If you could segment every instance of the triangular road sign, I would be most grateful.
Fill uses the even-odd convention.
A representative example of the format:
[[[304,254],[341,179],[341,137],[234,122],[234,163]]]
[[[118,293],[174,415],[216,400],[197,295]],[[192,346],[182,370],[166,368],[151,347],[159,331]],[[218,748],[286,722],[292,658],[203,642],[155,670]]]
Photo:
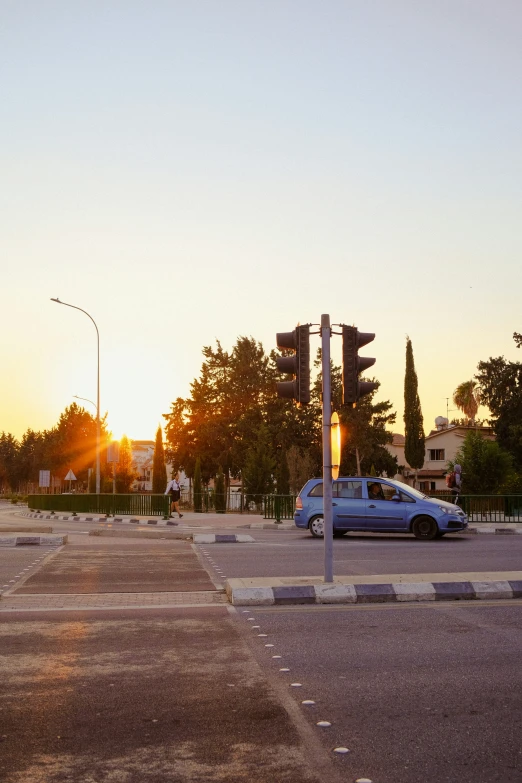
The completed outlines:
[[[77,480],[72,470],[73,469],[70,469],[65,477],[64,481],[65,480],[70,480],[68,481]]]

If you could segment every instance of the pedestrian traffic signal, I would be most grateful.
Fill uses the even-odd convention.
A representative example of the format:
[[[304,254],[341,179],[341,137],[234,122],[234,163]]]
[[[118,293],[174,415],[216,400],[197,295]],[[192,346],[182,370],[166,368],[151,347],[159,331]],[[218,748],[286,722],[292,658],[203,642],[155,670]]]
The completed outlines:
[[[375,333],[360,333],[357,328],[352,326],[342,326],[342,333],[343,346],[342,351],[343,364],[342,371],[343,397],[343,404],[354,404],[362,397],[378,388],[378,383],[372,382],[360,381],[358,376],[363,371],[375,364],[375,358],[359,357],[357,352],[360,348],[373,341],[375,337]]]
[[[309,341],[310,325],[302,325],[295,328],[292,332],[280,333],[276,334],[277,348],[282,349],[292,350],[296,353],[292,356],[282,356],[276,358],[276,366],[280,372],[293,375],[295,380],[289,381],[277,382],[276,386],[278,396],[296,400],[299,406],[308,404],[310,400],[310,350]]]

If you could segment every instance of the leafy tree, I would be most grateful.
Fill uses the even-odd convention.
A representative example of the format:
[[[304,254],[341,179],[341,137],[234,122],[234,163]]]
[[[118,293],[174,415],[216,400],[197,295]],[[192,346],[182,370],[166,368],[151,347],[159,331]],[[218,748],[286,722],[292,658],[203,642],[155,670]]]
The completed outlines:
[[[315,419],[318,411],[295,408],[290,401],[277,398],[275,390],[275,380],[280,377],[275,364],[275,351],[267,357],[261,344],[252,338],[239,337],[231,352],[226,352],[218,341],[215,348],[207,346],[203,349],[204,360],[199,377],[191,385],[191,395],[187,399],[179,398],[173,403],[169,414],[164,414],[166,425],[167,452],[170,460],[189,475],[193,475],[196,457],[200,456],[202,475],[206,482],[215,474],[219,465],[223,467],[225,475],[240,476],[252,441],[261,426],[267,426],[272,451],[289,448],[295,442],[302,448],[311,444],[315,439]]]
[[[393,440],[393,433],[386,428],[395,422],[396,414],[392,410],[392,405],[390,401],[374,402],[374,397],[378,388],[358,401],[356,408],[342,406],[340,416],[343,448],[342,449],[341,471],[342,475],[369,475],[372,466],[379,475],[385,473],[390,476],[396,475],[398,468],[397,459],[391,455],[385,445]],[[371,379],[376,383],[380,385],[376,379]]]
[[[10,491],[14,491],[18,485],[18,467],[17,462],[19,445],[18,442],[11,433],[5,433],[4,430],[0,436],[0,488],[3,492]]]
[[[500,492],[505,485],[513,481],[514,477],[512,458],[510,454],[500,447],[499,443],[484,438],[479,431],[472,430],[467,435],[454,461],[462,466],[462,494],[491,494]]]
[[[225,478],[222,470],[220,465],[215,481],[215,509],[217,513],[226,513],[226,503],[225,482]]]
[[[262,425],[259,429],[256,438],[247,453],[245,464],[242,475],[243,481],[243,489],[247,496],[247,499],[253,499],[259,503],[259,497],[272,492],[274,488],[274,475],[276,464],[271,447],[268,430],[266,426]]]
[[[406,362],[404,392],[405,458],[409,465],[417,471],[423,467],[425,451],[425,438],[423,426],[423,419],[418,391],[418,381],[415,369],[412,344],[408,336],[406,348]]]
[[[163,444],[162,430],[161,426],[158,426],[156,436],[153,460],[152,491],[155,494],[164,493],[167,482],[167,474],[165,460],[165,454]]]
[[[453,402],[473,423],[475,421],[480,402],[480,391],[477,384],[473,379],[460,384],[454,392],[453,397]]]
[[[79,481],[87,481],[87,469],[96,463],[96,421],[90,413],[76,403],[71,403],[60,416],[53,441],[52,448],[55,466],[55,470],[61,471],[64,475],[71,468]]]
[[[46,457],[46,433],[35,432],[29,428],[24,434],[19,445],[18,456],[18,474],[19,482],[26,485],[30,483],[38,485],[39,475],[39,471],[48,469]]]
[[[314,386],[310,405],[297,408],[291,401],[277,397],[275,383],[282,377],[276,366],[276,352],[265,353],[261,344],[252,338],[239,337],[231,351],[225,351],[218,341],[214,347],[206,346],[203,350],[204,359],[199,376],[191,385],[189,398],[179,398],[172,403],[170,413],[164,415],[166,422],[167,455],[176,467],[193,477],[197,456],[201,461],[201,474],[206,483],[222,465],[226,476],[247,476],[247,481],[258,485],[257,475],[261,469],[253,465],[253,452],[261,431],[267,444],[265,458],[270,467],[260,485],[275,484],[286,490],[287,484],[295,493],[311,476],[320,474],[322,462],[322,435],[321,380],[320,373]],[[356,472],[357,457],[364,470],[368,471],[373,461],[378,472],[396,473],[396,461],[384,447],[392,437],[385,427],[396,419],[390,402],[374,403],[372,395],[354,410],[346,408],[343,415],[341,403],[341,370],[332,366],[334,392],[334,408],[340,412],[341,422],[350,436],[343,453],[350,462],[350,472]],[[320,365],[320,352],[315,367]],[[265,481],[268,472],[271,478]]]
[[[138,475],[133,463],[132,456],[132,449],[130,439],[125,435],[120,439],[119,456],[119,461],[116,470],[116,491],[121,494],[126,494],[130,493],[132,484]]]
[[[286,450],[281,447],[278,450],[276,472],[276,492],[280,495],[286,495],[290,494],[290,475],[287,457]]]
[[[341,475],[368,475],[372,464],[379,474],[396,475],[398,468],[396,458],[391,455],[386,448],[386,444],[392,442],[393,434],[386,428],[395,422],[396,416],[390,401],[375,403],[374,398],[380,385],[376,379],[370,379],[378,384],[377,388],[360,400],[355,407],[342,404],[342,372],[340,367],[331,365],[332,408],[339,412],[341,428]],[[320,399],[322,377],[320,372],[313,390],[313,398]],[[320,352],[317,353],[316,366],[320,364]]]
[[[520,470],[522,466],[522,362],[508,362],[501,356],[479,362],[476,378],[480,386],[482,403],[488,407],[492,415],[490,422],[496,434],[499,445],[512,455],[516,467]]]
[[[314,462],[308,450],[301,451],[297,446],[293,445],[288,450],[286,455],[289,472],[289,483],[291,494],[297,495],[307,481],[315,475],[318,475],[318,471],[314,470]]]
[[[522,334],[515,332],[514,331],[513,338],[516,344],[517,348],[520,348],[522,344]]]
[[[201,468],[200,459],[201,458],[197,457],[195,463],[193,483],[194,501],[194,512],[203,512],[202,495],[202,487]]]

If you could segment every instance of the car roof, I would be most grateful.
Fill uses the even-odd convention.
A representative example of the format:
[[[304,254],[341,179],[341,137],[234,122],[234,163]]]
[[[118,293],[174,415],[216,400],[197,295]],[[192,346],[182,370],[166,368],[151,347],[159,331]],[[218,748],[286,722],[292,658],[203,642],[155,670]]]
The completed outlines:
[[[356,480],[367,479],[375,481],[388,481],[393,482],[396,480],[382,477],[370,476],[340,476],[336,479],[333,479],[333,481],[350,480]],[[318,478],[313,478],[308,481],[323,481],[323,476]]]

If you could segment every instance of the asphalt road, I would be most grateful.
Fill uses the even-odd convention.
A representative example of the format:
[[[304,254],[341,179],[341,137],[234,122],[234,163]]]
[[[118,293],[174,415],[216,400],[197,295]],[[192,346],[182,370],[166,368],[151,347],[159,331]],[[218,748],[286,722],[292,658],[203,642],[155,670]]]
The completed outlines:
[[[289,710],[298,712],[291,719],[284,700],[275,696],[225,607],[157,611],[0,614],[0,662],[2,673],[0,700],[0,779],[5,783],[182,783],[189,782],[229,783],[321,783],[339,781],[328,753],[289,699]]]
[[[520,570],[522,559],[522,536],[470,536],[450,537],[426,542],[406,537],[380,536],[375,534],[363,536],[348,535],[333,542],[334,575],[419,573],[474,572]],[[238,544],[200,545],[209,552],[216,564],[229,578],[263,576],[315,576],[324,574],[324,547],[322,541],[298,532],[276,533],[253,531],[256,544]]]
[[[519,783],[522,778],[521,734],[522,724],[522,600],[462,604],[262,607],[251,611],[221,606],[93,611],[0,611],[0,779],[6,783],[200,783],[346,783],[365,777],[376,783]],[[186,542],[80,536],[76,528],[69,545],[46,556],[45,548],[0,550],[0,574],[23,573],[13,596],[55,592],[85,596],[133,592],[211,590],[228,576],[310,575],[323,573],[323,543],[297,531],[283,532],[252,531],[258,543],[193,546]],[[521,568],[522,536],[454,537],[432,542],[372,535],[347,537],[334,540],[335,572],[351,574],[510,570]],[[338,746],[350,750],[344,755],[333,753]]]
[[[305,710],[311,727],[323,720],[333,724],[321,730],[324,747],[345,746],[351,753],[335,762],[343,767],[347,782],[363,775],[376,783],[495,783],[519,783],[522,778],[522,601],[491,605],[381,606],[333,608],[311,607],[259,608],[239,613],[239,621],[267,678],[296,693],[295,699],[315,701]],[[293,689],[293,681],[302,685]],[[283,656],[273,660],[274,653]]]

